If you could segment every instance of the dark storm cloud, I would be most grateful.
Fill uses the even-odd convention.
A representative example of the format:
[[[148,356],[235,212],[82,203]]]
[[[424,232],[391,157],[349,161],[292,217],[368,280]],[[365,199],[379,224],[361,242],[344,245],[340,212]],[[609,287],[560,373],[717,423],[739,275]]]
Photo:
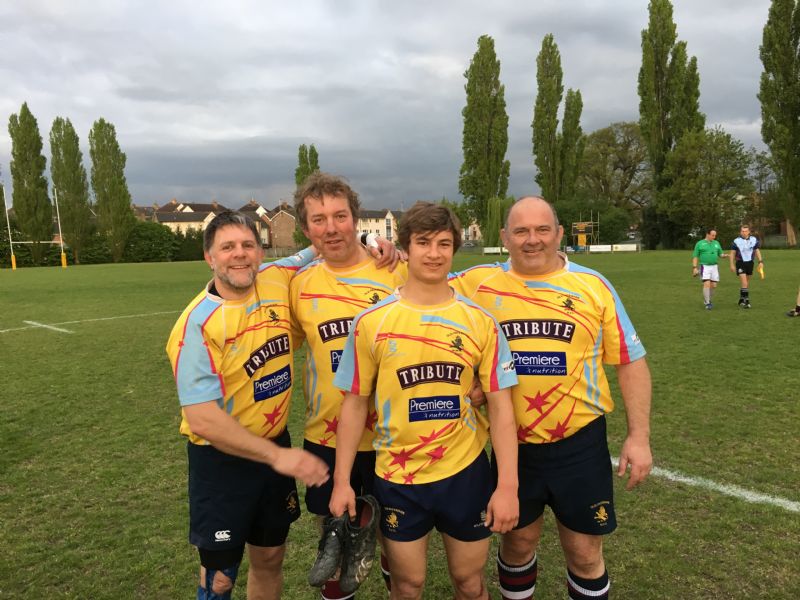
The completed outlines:
[[[254,197],[269,207],[291,197],[298,144],[315,143],[324,169],[348,176],[368,207],[395,207],[421,198],[458,197],[457,182],[461,159],[461,111],[465,103],[463,75],[483,33],[494,37],[509,114],[509,159],[511,163],[510,193],[518,195],[535,191],[530,127],[536,90],[536,59],[544,34],[553,33],[561,51],[565,88],[581,89],[584,103],[582,126],[588,132],[616,121],[638,119],[637,77],[641,59],[640,34],[648,19],[644,0],[519,2],[515,0],[378,3],[361,0],[331,3],[320,0],[293,5],[242,1],[215,6],[179,0],[170,3],[78,0],[70,4],[40,0],[0,4],[0,28],[4,49],[0,57],[0,119],[4,120],[27,100],[45,139],[55,116],[69,117],[80,135],[84,154],[88,155],[88,130],[99,116],[115,124],[120,143],[128,157],[127,178],[136,203],[164,203],[173,197],[199,201],[217,200],[235,207]],[[720,124],[747,144],[759,144],[758,47],[769,1],[716,0],[707,2],[674,1],[678,37],[687,41],[689,54],[698,57],[701,77],[701,105],[710,125]],[[0,129],[0,166],[7,186],[10,143],[5,126]]]

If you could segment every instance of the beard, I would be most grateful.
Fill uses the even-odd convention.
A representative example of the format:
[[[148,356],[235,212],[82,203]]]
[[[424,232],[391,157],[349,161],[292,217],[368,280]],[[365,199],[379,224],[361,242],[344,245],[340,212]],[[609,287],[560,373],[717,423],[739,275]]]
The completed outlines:
[[[237,277],[238,281],[235,281],[225,273],[216,273],[217,278],[229,288],[239,291],[246,291],[253,287],[257,272],[252,270],[247,272],[247,277],[243,276]]]

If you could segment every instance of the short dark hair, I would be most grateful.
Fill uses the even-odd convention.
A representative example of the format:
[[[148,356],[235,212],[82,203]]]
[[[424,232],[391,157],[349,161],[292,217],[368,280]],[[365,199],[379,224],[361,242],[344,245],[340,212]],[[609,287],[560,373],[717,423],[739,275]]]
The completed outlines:
[[[443,205],[430,202],[419,201],[402,215],[398,227],[398,241],[401,247],[407,251],[409,247],[412,234],[419,234],[432,232],[449,231],[453,234],[454,253],[461,247],[461,226],[458,219],[451,209]]]
[[[294,206],[298,221],[302,228],[308,228],[305,198],[310,197],[321,201],[323,196],[342,197],[347,199],[354,223],[358,220],[360,209],[360,204],[358,195],[350,186],[345,178],[316,170],[296,189],[294,196]]]
[[[705,233],[706,235],[710,234],[713,231],[717,231],[716,227],[707,227]]]
[[[258,230],[253,220],[243,213],[236,211],[227,210],[220,213],[210,222],[204,232],[203,239],[203,247],[205,252],[209,252],[213,244],[217,230],[223,227],[231,225],[243,226],[248,228],[252,232],[256,242],[260,244],[260,238]]]

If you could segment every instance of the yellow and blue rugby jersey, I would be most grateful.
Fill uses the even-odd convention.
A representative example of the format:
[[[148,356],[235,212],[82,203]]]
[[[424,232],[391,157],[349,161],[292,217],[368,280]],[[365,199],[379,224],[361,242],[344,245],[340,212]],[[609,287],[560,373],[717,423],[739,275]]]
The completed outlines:
[[[303,386],[306,402],[305,439],[313,443],[334,448],[343,392],[333,384],[334,378],[353,318],[365,308],[375,305],[389,295],[407,279],[407,266],[401,263],[392,274],[386,269],[378,269],[371,258],[354,266],[341,269],[333,268],[323,260],[318,260],[300,270],[290,285],[290,302],[292,310],[292,323],[298,337],[304,335],[308,345],[303,375]],[[372,450],[376,412],[370,409],[364,434],[359,445],[359,450]]]
[[[173,328],[166,348],[173,370],[181,406],[213,401],[252,433],[267,438],[275,437],[285,429],[290,405],[293,376],[293,346],[290,333],[289,282],[298,269],[313,259],[314,251],[307,249],[293,256],[261,265],[252,294],[246,300],[238,301],[225,300],[209,292],[208,287],[195,298],[184,311]],[[184,415],[179,430],[194,444],[207,444],[206,440],[192,433]]]
[[[402,484],[428,483],[452,476],[464,469],[484,450],[488,435],[486,418],[473,409],[467,395],[477,374],[485,391],[495,391],[516,385],[517,381],[507,343],[492,316],[472,302],[456,294],[450,302],[434,306],[419,306],[406,302],[396,292],[374,307],[361,312],[354,321],[335,378],[335,386],[358,395],[373,396],[377,419],[375,428],[376,474],[391,482]]]
[[[493,315],[506,335],[514,360],[519,383],[512,391],[520,443],[549,443],[568,437],[598,417],[613,410],[614,405],[602,364],[626,364],[645,356],[645,351],[615,290],[603,276],[594,271],[566,261],[565,268],[541,277],[526,277],[515,273],[508,262],[473,267],[451,277],[450,285]]]

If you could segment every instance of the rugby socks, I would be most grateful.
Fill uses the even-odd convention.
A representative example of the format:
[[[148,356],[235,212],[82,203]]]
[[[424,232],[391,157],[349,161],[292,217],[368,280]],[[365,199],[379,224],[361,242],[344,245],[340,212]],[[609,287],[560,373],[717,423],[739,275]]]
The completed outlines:
[[[711,288],[707,287],[703,287],[703,295],[705,304],[707,304],[711,303]]]
[[[740,302],[749,302],[749,288],[740,288]]]
[[[380,558],[380,563],[381,573],[387,590],[391,592],[391,582],[389,565],[388,560],[385,555],[381,551]]]
[[[352,599],[356,596],[354,593],[346,594],[341,590],[338,580],[329,580],[321,587],[321,596],[322,600],[339,600]]]
[[[572,600],[607,600],[609,597],[610,581],[608,576],[607,569],[599,578],[593,579],[585,579],[577,576],[568,569],[567,574],[568,597]]]
[[[505,563],[498,552],[496,560],[500,591],[503,600],[532,600],[537,578],[538,563],[537,565],[537,554],[526,564],[518,566],[509,565]]]

